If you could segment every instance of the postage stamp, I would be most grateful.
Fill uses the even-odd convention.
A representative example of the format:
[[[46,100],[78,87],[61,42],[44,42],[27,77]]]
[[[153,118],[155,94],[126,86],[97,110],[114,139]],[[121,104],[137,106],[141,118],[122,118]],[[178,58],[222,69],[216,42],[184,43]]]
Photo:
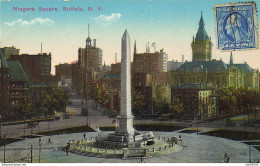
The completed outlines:
[[[256,49],[258,46],[258,33],[257,24],[256,5],[253,1],[248,3],[240,3],[220,5],[214,5],[215,13],[215,22],[216,30],[217,44],[217,48],[224,51],[233,50]]]

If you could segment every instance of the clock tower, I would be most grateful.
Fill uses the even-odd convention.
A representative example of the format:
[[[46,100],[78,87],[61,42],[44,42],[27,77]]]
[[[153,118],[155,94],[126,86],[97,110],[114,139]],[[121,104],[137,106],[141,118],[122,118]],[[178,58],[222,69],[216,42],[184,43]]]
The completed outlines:
[[[211,60],[212,54],[212,44],[211,39],[208,35],[206,31],[204,26],[205,26],[204,20],[201,11],[201,16],[199,24],[199,28],[196,35],[195,40],[193,36],[193,38],[192,45],[191,43],[192,51],[192,61],[206,61]]]

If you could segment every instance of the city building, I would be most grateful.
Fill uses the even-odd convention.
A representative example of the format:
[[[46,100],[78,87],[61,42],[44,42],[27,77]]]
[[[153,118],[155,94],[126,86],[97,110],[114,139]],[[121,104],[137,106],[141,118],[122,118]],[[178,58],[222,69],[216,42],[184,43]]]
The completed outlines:
[[[198,31],[196,37],[192,42],[192,61],[190,62],[187,61],[178,68],[177,71],[171,71],[169,78],[169,83],[173,86],[184,84],[199,83],[212,85],[219,88],[224,87],[246,88],[248,89],[259,90],[259,81],[258,83],[259,75],[259,71],[251,68],[248,64],[234,64],[233,61],[232,52],[230,59],[232,59],[230,64],[226,64],[221,60],[211,59],[212,55],[212,44],[210,38],[205,30],[204,25],[205,25],[202,14],[201,16]]]
[[[178,62],[176,59],[174,62],[174,58],[172,61],[168,61],[167,64],[167,70],[168,72],[175,71],[184,63],[182,62]]]
[[[72,64],[64,63],[65,64],[61,64],[55,65],[55,75],[59,78],[61,78],[63,76],[68,79],[71,79],[72,77]]]
[[[44,54],[31,55],[27,54],[15,55],[11,55],[10,58],[12,60],[19,61],[23,68],[29,80],[30,85],[37,84],[43,84],[50,85],[51,75],[51,53],[47,54],[48,53],[42,53]]]
[[[111,73],[120,73],[121,71],[121,62],[117,62],[119,63],[114,63],[116,64],[112,63],[111,66]]]
[[[111,73],[120,73],[121,71],[121,62],[116,62],[118,63],[112,63],[111,66]],[[130,64],[131,69],[131,73],[132,73],[132,69],[133,63],[132,61]]]
[[[10,59],[10,55],[19,55],[20,49],[18,49],[13,46],[11,47],[6,47],[0,48],[1,51],[6,60],[9,60]]]
[[[7,62],[3,55],[1,49],[0,52],[0,111],[1,119],[5,119],[5,115],[8,113],[9,107],[9,75],[8,73],[9,67]]]
[[[162,72],[166,72],[167,70],[167,61],[168,57],[166,53],[162,50],[159,51],[161,52],[149,53],[136,53],[134,54],[133,65],[133,72],[136,73],[151,73]]]
[[[182,103],[184,108],[183,113],[183,118],[186,119],[210,119],[216,117],[217,117],[217,100],[213,87],[209,87],[208,85],[202,84],[181,84],[183,85],[179,85],[172,88],[172,97],[177,99]]]
[[[14,119],[16,119],[23,118],[23,114],[22,110],[24,105],[24,97],[27,93],[29,89],[28,88],[28,79],[21,65],[18,61],[7,61],[9,68],[9,72],[8,70],[9,76],[9,110],[7,116],[8,117]]]
[[[92,40],[90,37],[89,32],[89,28],[88,30],[88,36],[86,40],[86,44],[85,48],[79,48],[78,53],[78,67],[79,71],[78,80],[78,91],[82,96],[83,97],[91,96],[91,95],[93,91],[94,87],[96,87],[99,81],[101,80],[102,76],[102,59],[103,53],[102,49],[98,48],[96,45],[96,39],[93,39],[93,46],[92,44]],[[73,81],[71,82],[75,82],[75,80]]]
[[[213,46],[211,41],[211,37],[209,37],[205,29],[205,25],[203,17],[201,11],[201,16],[199,24],[199,28],[196,35],[195,40],[193,36],[193,38],[192,45],[191,43],[192,49],[192,61],[204,61],[211,60],[212,54],[212,46]]]
[[[167,54],[162,50],[164,49],[160,50],[160,52],[163,56],[163,72],[167,72],[167,68],[168,62],[167,64],[168,58],[168,54]]]
[[[104,64],[102,68],[102,72],[105,73],[110,73],[111,71],[111,65],[106,65],[104,61]]]
[[[28,90],[28,79],[21,65],[18,61],[6,61],[2,53],[2,51],[0,51],[0,111],[1,119],[4,120],[11,120],[17,119],[23,117],[23,114],[22,109],[24,105],[24,96],[27,94]]]
[[[73,63],[72,61],[72,82],[73,90],[77,92],[80,92],[79,85],[79,71],[80,73],[78,61],[74,61]]]

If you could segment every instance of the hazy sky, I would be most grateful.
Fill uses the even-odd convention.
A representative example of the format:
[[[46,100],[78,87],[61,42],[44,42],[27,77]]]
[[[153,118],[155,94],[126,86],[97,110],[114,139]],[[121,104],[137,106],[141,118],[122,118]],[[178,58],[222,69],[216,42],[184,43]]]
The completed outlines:
[[[137,42],[137,52],[140,53],[145,51],[146,42],[156,42],[156,47],[157,51],[162,48],[169,56],[168,60],[176,59],[181,62],[181,55],[184,54],[186,60],[190,61],[192,56],[191,43],[193,38],[196,34],[202,10],[207,33],[211,37],[213,45],[213,59],[221,59],[228,64],[230,52],[223,52],[216,49],[215,26],[214,13],[213,8],[215,4],[223,4],[228,2],[225,0],[130,0],[76,0],[65,1],[61,0],[44,1],[42,0],[35,1],[31,0],[4,0],[0,1],[1,13],[1,40],[0,47],[9,46],[14,46],[20,49],[20,53],[24,53],[35,54],[40,52],[40,43],[43,42],[43,52],[52,52],[52,66],[65,62],[69,63],[77,59],[77,52],[79,47],[85,47],[85,41],[88,35],[87,25],[90,24],[90,37],[97,40],[97,46],[103,50],[103,60],[108,64],[115,63],[115,53],[117,52],[118,61],[120,61],[121,51],[121,38],[126,27],[131,38],[132,48],[132,53],[135,39]],[[244,63],[244,60],[254,68],[260,68],[260,50],[253,50],[249,51],[233,51],[234,63]],[[63,11],[63,7],[80,7],[85,11]],[[35,8],[35,11],[14,11],[13,7],[26,8]],[[39,11],[39,7],[46,8],[56,8],[60,11]],[[257,8],[260,8],[260,0],[256,0]],[[92,7],[95,11],[88,11],[88,7]],[[238,1],[228,0],[232,3]],[[54,67],[51,72],[54,73]],[[258,16],[258,24],[260,20]],[[153,47],[150,51],[154,51]],[[100,12],[98,7],[101,7]]]

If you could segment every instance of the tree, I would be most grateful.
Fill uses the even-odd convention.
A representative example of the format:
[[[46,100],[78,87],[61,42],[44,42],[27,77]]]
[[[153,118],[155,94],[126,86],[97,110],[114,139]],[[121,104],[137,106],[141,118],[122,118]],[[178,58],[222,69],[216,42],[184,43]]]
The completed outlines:
[[[104,105],[104,106],[108,103],[109,99],[109,94],[108,92],[103,85],[101,85],[97,84],[97,85],[93,90],[93,95],[92,95],[94,100],[98,103]]]
[[[218,90],[219,102],[219,109],[222,115],[230,115],[235,113],[242,112],[248,113],[254,109],[260,102],[260,93],[256,91],[244,89],[235,89],[232,87],[228,88],[221,88]],[[232,111],[234,110],[235,107],[236,112]]]
[[[184,109],[183,103],[181,102],[179,98],[174,97],[171,106],[170,104],[170,108],[171,112],[170,111],[171,116],[175,116],[180,120],[183,113]]]
[[[134,91],[133,96],[133,101],[132,99],[133,107],[133,113],[136,114],[141,114],[143,110],[143,108],[145,104],[144,99],[144,95],[142,95],[140,91]]]
[[[161,115],[165,113],[167,113],[168,109],[167,110],[168,106],[168,103],[167,105],[166,98],[162,95],[164,94],[166,90],[165,87],[161,86],[155,86],[155,91],[154,89],[155,95],[155,97],[153,97],[154,107],[155,107],[158,114]]]
[[[230,88],[222,88],[218,89],[217,94],[218,92],[219,100],[219,106],[220,104],[219,110],[222,115],[230,115],[234,113],[233,111],[233,107],[234,109],[237,103],[237,100],[235,92],[235,89],[232,87],[228,87]]]
[[[65,90],[61,88],[57,88],[51,87],[50,90],[44,93],[43,94],[42,98],[43,102],[43,109],[44,107],[47,112],[48,110],[47,114],[45,111],[45,114],[52,115],[54,114],[54,111],[64,112],[66,111],[65,107],[66,108],[68,101],[68,95]]]

